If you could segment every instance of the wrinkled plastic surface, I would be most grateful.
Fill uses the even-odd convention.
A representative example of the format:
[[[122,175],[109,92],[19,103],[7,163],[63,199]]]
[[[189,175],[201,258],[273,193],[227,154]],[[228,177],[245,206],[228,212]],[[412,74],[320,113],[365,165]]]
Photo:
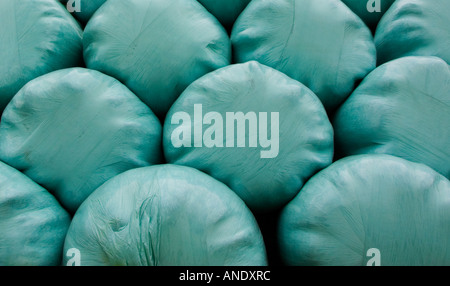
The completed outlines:
[[[118,79],[126,85],[162,119],[175,100],[190,83],[207,73],[230,63],[231,54],[230,41],[225,30],[215,18],[199,3],[195,0],[132,0],[128,1],[114,0],[108,0],[102,7],[90,20],[84,32],[84,57],[88,67],[101,71]]]
[[[361,79],[375,67],[376,61],[376,51],[371,32],[361,19],[352,12],[346,5],[339,1],[329,0],[262,0],[251,2],[238,19],[234,25],[231,39],[234,47],[234,56],[238,62],[245,62],[251,60],[255,60],[274,68],[301,82],[311,89],[321,100],[327,110],[333,110],[347,98],[353,90],[357,81]]]
[[[342,0],[351,10],[361,18],[372,31],[375,31],[378,24],[380,20],[390,7],[396,0]],[[376,2],[379,2],[379,6],[378,5]],[[379,8],[379,12],[377,9]]]
[[[417,162],[427,164],[450,179],[450,68],[443,60],[433,57],[405,57],[382,65],[370,74],[338,111],[333,122],[335,128],[337,149],[345,155],[372,153],[381,153],[393,155]]]
[[[55,194],[64,207],[73,212],[89,194],[110,178],[128,169],[145,166],[159,162],[161,155],[161,126],[159,121],[149,108],[144,104],[120,82],[96,71],[78,68],[73,68],[54,72],[38,78],[28,83],[14,98],[5,110],[0,126],[0,159],[24,173],[36,182]]]
[[[45,190],[37,184],[18,171],[5,164],[0,161],[0,262],[0,266],[53,266],[60,265],[62,258],[62,254],[64,239],[70,223],[70,218],[68,214],[59,204],[56,199]]]
[[[224,1],[210,0],[198,0],[201,4],[217,18],[226,28],[230,29],[233,25],[235,21],[251,0],[228,0]]]
[[[78,24],[61,4],[53,0],[0,0],[0,109],[0,114],[15,94],[29,81],[46,73],[59,69],[76,66],[81,60],[82,50],[81,29]]]
[[[152,266],[212,266],[247,266],[261,266],[267,264],[264,243],[258,226],[253,216],[246,206],[229,188],[200,171],[186,167],[170,165],[159,165],[129,171],[114,178],[106,183],[91,195],[80,208],[74,218],[66,238],[65,249],[76,248],[80,250],[81,258],[81,265]]]
[[[361,155],[343,159],[335,163],[312,178],[305,186],[299,194],[282,212],[279,227],[279,234],[281,254],[288,265],[348,265],[363,266],[374,263],[377,258],[371,248],[379,250],[378,256],[381,266],[407,266],[411,265],[426,266],[450,265],[450,182],[444,177],[423,164],[418,164],[388,155]]]
[[[307,179],[314,173],[330,164],[333,156],[333,130],[326,113],[320,101],[310,90],[300,83],[273,69],[255,62],[233,65],[208,74],[192,84],[175,103],[169,112],[165,122],[163,143],[166,159],[172,163],[190,166],[206,172],[226,184],[240,196],[252,210],[269,210],[283,205],[293,198]],[[193,113],[195,104],[201,104],[205,118],[207,113],[216,112],[221,115],[223,123],[214,122],[215,126],[223,128],[214,133],[211,137],[222,136],[223,147],[209,147],[205,141],[199,149],[194,141],[190,147],[178,147],[173,144],[172,137],[176,130],[183,130],[193,139],[203,120]],[[238,134],[234,139],[234,147],[226,147],[229,141],[233,141],[232,137],[227,135],[230,128],[226,113],[255,114],[259,130],[252,132],[249,121],[236,123],[235,134],[241,126],[245,126],[246,146],[238,147]],[[172,118],[178,112],[187,112],[192,120],[172,122]],[[270,148],[262,145],[263,132],[267,132],[267,138],[273,140]],[[278,132],[272,124],[272,113],[278,113],[279,119]],[[204,139],[208,139],[209,129],[213,124],[205,124],[203,128]],[[259,143],[251,148],[249,138],[257,139]],[[278,133],[278,147],[274,139]],[[266,119],[261,117],[261,113],[266,113]],[[262,130],[261,125],[267,123],[266,128]],[[263,156],[262,152],[273,151]]]
[[[424,0],[396,0],[380,22],[375,35],[375,42],[377,47],[378,59],[378,65],[382,64],[394,59],[406,56],[436,56],[443,59],[450,65],[450,31],[449,27],[450,13],[450,1],[446,0],[436,0],[432,1]]]

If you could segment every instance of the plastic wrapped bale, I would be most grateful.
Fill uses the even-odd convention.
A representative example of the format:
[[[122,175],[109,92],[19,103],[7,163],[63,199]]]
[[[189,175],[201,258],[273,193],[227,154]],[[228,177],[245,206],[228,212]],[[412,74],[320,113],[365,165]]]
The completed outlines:
[[[282,257],[288,265],[340,265],[363,266],[367,265],[396,266],[429,266],[450,265],[450,181],[425,165],[412,162],[389,155],[360,155],[343,159],[335,163],[315,176],[308,182],[295,199],[288,204],[281,214],[279,225],[279,240]]]
[[[308,178],[321,169],[331,164],[333,156],[333,130],[324,108],[317,96],[303,85],[278,71],[255,62],[249,62],[244,64],[231,65],[206,75],[192,84],[175,103],[169,112],[164,125],[163,145],[166,158],[171,163],[190,166],[203,171],[225,183],[241,197],[253,211],[268,211],[282,206],[294,197]]]
[[[60,205],[56,199],[47,191],[18,171],[5,164],[0,161],[0,266],[54,266],[61,265],[64,240],[70,223],[70,216]]]
[[[367,77],[338,111],[333,121],[335,129],[337,149],[341,155],[349,155],[373,153],[380,153],[393,155],[428,165],[450,179],[450,68],[443,60],[433,57],[405,57],[385,64],[376,69]]]
[[[231,29],[234,23],[240,14],[245,8],[251,0],[229,0],[225,1],[209,0],[198,0],[201,4],[217,18],[222,24],[226,29]]]
[[[365,0],[367,1],[359,0],[342,0],[347,6],[361,18],[372,31],[375,31],[378,24],[380,20],[390,7],[396,0]]]
[[[82,32],[79,25],[61,4],[53,0],[24,0],[18,1],[0,0],[0,103],[0,114],[15,94],[30,80],[55,70],[76,66],[82,61]]]
[[[380,65],[394,59],[407,56],[436,56],[441,58],[450,64],[450,15],[450,1],[446,0],[436,0],[432,1],[422,0],[397,0],[385,15],[380,22],[375,35],[375,42],[377,47],[378,59],[378,64]]]
[[[131,266],[263,266],[267,264],[265,248],[261,234],[255,219],[250,211],[240,199],[226,186],[200,171],[186,167],[171,165],[159,165],[127,171],[108,181],[91,195],[79,209],[74,217],[65,241],[65,252],[74,247],[80,251],[80,266],[98,265]],[[70,263],[66,258],[65,264]]]
[[[376,67],[376,51],[371,32],[361,19],[357,16],[342,2],[331,0],[260,0],[262,1],[251,1],[234,25],[231,38],[233,43],[235,60],[240,63],[254,60],[274,68],[303,83],[319,97],[327,110],[332,111],[348,97],[354,89],[356,83]]]
[[[0,126],[0,159],[24,173],[53,193],[57,197],[64,207],[73,212],[89,194],[110,178],[131,168],[141,167],[160,162],[161,152],[161,124],[151,110],[120,82],[99,72],[78,68],[73,68],[54,72],[38,78],[28,83],[14,98],[5,110]]]
[[[231,56],[231,46],[227,33],[217,20],[199,3],[195,0],[132,0],[128,1],[114,0],[109,0],[102,7],[90,20],[84,32],[84,55],[88,67],[101,71],[118,79],[124,83],[162,119],[175,100],[189,84],[205,74],[218,68],[229,65]]]

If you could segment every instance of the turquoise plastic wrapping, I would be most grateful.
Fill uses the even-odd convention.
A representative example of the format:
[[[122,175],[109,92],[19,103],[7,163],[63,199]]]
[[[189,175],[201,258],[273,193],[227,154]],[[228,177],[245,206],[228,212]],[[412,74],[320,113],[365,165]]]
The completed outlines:
[[[261,234],[255,219],[243,202],[226,186],[197,170],[181,166],[159,165],[129,171],[110,180],[93,193],[83,204],[74,217],[65,241],[65,251],[76,247],[80,252],[80,264],[84,266],[95,265],[138,266],[263,266],[267,264],[265,248]]]
[[[387,62],[391,60],[406,56],[436,56],[441,58],[450,64],[450,31],[449,27],[450,9],[450,1],[446,0],[396,0],[380,22],[375,35],[375,42],[377,47],[378,61],[379,65]]]
[[[74,68],[49,73],[30,82],[22,88],[5,110],[0,126],[0,159],[24,173],[53,193],[65,208],[73,213],[89,194],[110,178],[129,169],[146,166],[160,162],[161,156],[161,126],[159,121],[149,108],[144,104],[120,82],[98,72],[80,68]]]
[[[0,265],[178,265],[272,266],[297,265],[450,265],[450,0],[0,0]],[[245,275],[253,272],[228,271],[232,275]]]
[[[89,21],[92,16],[107,0],[80,0],[80,10],[82,11],[74,13],[75,17],[81,21],[81,22],[86,23]]]
[[[189,86],[169,111],[165,122],[163,143],[166,159],[172,163],[193,167],[203,171],[225,183],[241,197],[252,210],[266,211],[282,206],[294,197],[308,178],[316,172],[331,164],[333,156],[333,130],[326,113],[319,99],[310,90],[300,83],[273,69],[255,62],[250,62],[243,64],[232,65],[206,75]]]
[[[393,266],[429,266],[450,265],[450,181],[427,166],[388,155],[361,155],[343,159],[335,163],[312,178],[293,201],[282,211],[279,224],[279,241],[282,257],[288,265],[346,265],[361,266],[370,265]]]
[[[433,57],[407,57],[389,62],[379,67],[367,77],[338,111],[333,123],[335,129],[337,149],[344,155],[348,155],[372,153],[381,153],[393,155],[428,165],[450,179],[450,123],[449,119],[450,109],[450,68],[443,60]]]
[[[61,4],[53,0],[0,0],[0,41],[0,114],[15,94],[29,81],[37,77],[52,71],[75,66],[79,64],[81,60],[82,42],[81,38],[82,32],[79,25]]]
[[[55,198],[44,189],[18,171],[5,164],[0,162],[0,257],[0,266],[53,266],[60,265],[62,258],[62,254],[64,239],[70,223],[70,218],[68,214],[59,204]]]
[[[210,0],[198,0],[201,4],[217,18],[222,24],[222,25],[228,29],[231,29],[234,23],[240,14],[245,8],[251,0],[228,0],[224,1]]]
[[[116,0],[109,0],[102,7],[90,20],[84,32],[84,57],[88,67],[108,74],[118,79],[125,84],[162,119],[170,107],[176,99],[190,83],[207,73],[230,63],[231,53],[230,41],[225,30],[215,18],[199,3],[195,0],[132,0],[128,1]]]
[[[243,62],[255,60],[278,70],[306,85],[319,97],[327,110],[332,111],[348,97],[353,90],[357,81],[365,77],[369,72],[375,68],[376,60],[376,51],[371,32],[361,19],[352,12],[346,5],[339,1],[329,0],[262,0],[251,2],[238,19],[234,25],[231,37],[236,61]]]
[[[380,20],[390,7],[396,0],[342,0],[349,8],[361,18],[372,31],[375,31]]]
[[[79,20],[83,25],[87,24],[87,23],[95,12],[108,0],[70,0],[72,1],[66,0],[58,0],[62,3],[68,8],[69,12],[71,12],[75,19]]]

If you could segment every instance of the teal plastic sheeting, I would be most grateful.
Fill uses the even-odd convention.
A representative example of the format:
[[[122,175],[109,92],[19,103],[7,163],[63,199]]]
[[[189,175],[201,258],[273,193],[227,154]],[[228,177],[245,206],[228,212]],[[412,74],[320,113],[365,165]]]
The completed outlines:
[[[81,38],[82,32],[79,25],[61,4],[53,0],[0,0],[0,109],[0,114],[15,94],[29,81],[39,76],[55,70],[76,66],[80,63],[82,56],[82,42]]]
[[[231,28],[238,17],[251,0],[225,0],[227,1],[219,0],[220,1],[214,0],[198,0],[201,4],[217,18],[222,24],[222,25],[228,29],[232,29]]]
[[[0,161],[0,257],[0,266],[53,266],[60,265],[62,258],[63,243],[70,223],[70,218],[68,213],[64,210],[53,196],[37,184],[18,171],[5,164]]]
[[[375,35],[375,42],[377,47],[378,59],[378,64],[380,65],[394,59],[406,56],[436,56],[443,59],[450,65],[450,31],[449,26],[450,16],[450,1],[446,0],[396,0],[380,22]]]
[[[327,110],[332,111],[346,99],[354,89],[356,83],[376,67],[376,51],[371,32],[361,19],[352,12],[346,5],[339,1],[329,0],[264,0],[251,2],[238,19],[234,26],[231,38],[233,43],[235,60],[241,62],[255,60],[278,70],[306,85],[319,97]]]
[[[433,57],[406,57],[383,64],[370,74],[338,111],[333,122],[335,128],[337,149],[344,155],[349,155],[371,153],[381,153],[393,155],[428,165],[450,179],[450,122],[449,118],[450,110],[450,68],[443,60]]]
[[[340,160],[316,175],[308,182],[298,195],[282,212],[279,224],[279,241],[282,257],[288,265],[344,265],[363,266],[367,265],[396,266],[429,266],[450,265],[450,181],[427,166],[388,155],[360,155]]]
[[[80,265],[151,266],[262,266],[267,264],[265,248],[259,228],[251,212],[245,205],[229,188],[200,171],[186,167],[167,165],[159,165],[129,171],[110,180],[93,193],[83,204],[74,217],[65,241],[65,251],[74,248],[80,250]]]
[[[0,159],[24,173],[53,193],[65,208],[73,213],[86,197],[108,179],[126,170],[161,162],[161,126],[159,121],[147,106],[117,80],[98,72],[80,68],[74,68],[49,73],[30,82],[17,94],[5,110],[0,126]]]
[[[72,13],[72,15],[84,25],[88,22],[93,15],[107,0],[58,0],[65,5],[68,11]]]
[[[316,172],[331,164],[333,156],[333,130],[326,113],[319,99],[308,88],[274,69],[255,62],[250,62],[243,64],[232,65],[208,74],[192,84],[175,103],[169,112],[165,122],[163,143],[166,159],[172,163],[190,166],[203,171],[225,183],[241,197],[252,210],[265,211],[282,206],[294,197],[308,178]]]
[[[396,0],[342,0],[347,6],[361,18],[372,31],[375,31],[380,20],[390,7]]]
[[[76,12],[74,13],[75,17],[81,21],[83,23],[87,23],[95,12],[108,0],[79,0],[80,6],[80,12]]]
[[[156,0],[152,1],[142,0],[119,1],[109,0],[102,7],[90,20],[84,32],[84,57],[88,67],[103,72],[120,80],[127,86],[162,119],[172,104],[188,85],[205,74],[218,68],[224,67],[230,63],[231,53],[231,45],[226,31],[214,17],[199,3],[195,0]]]

